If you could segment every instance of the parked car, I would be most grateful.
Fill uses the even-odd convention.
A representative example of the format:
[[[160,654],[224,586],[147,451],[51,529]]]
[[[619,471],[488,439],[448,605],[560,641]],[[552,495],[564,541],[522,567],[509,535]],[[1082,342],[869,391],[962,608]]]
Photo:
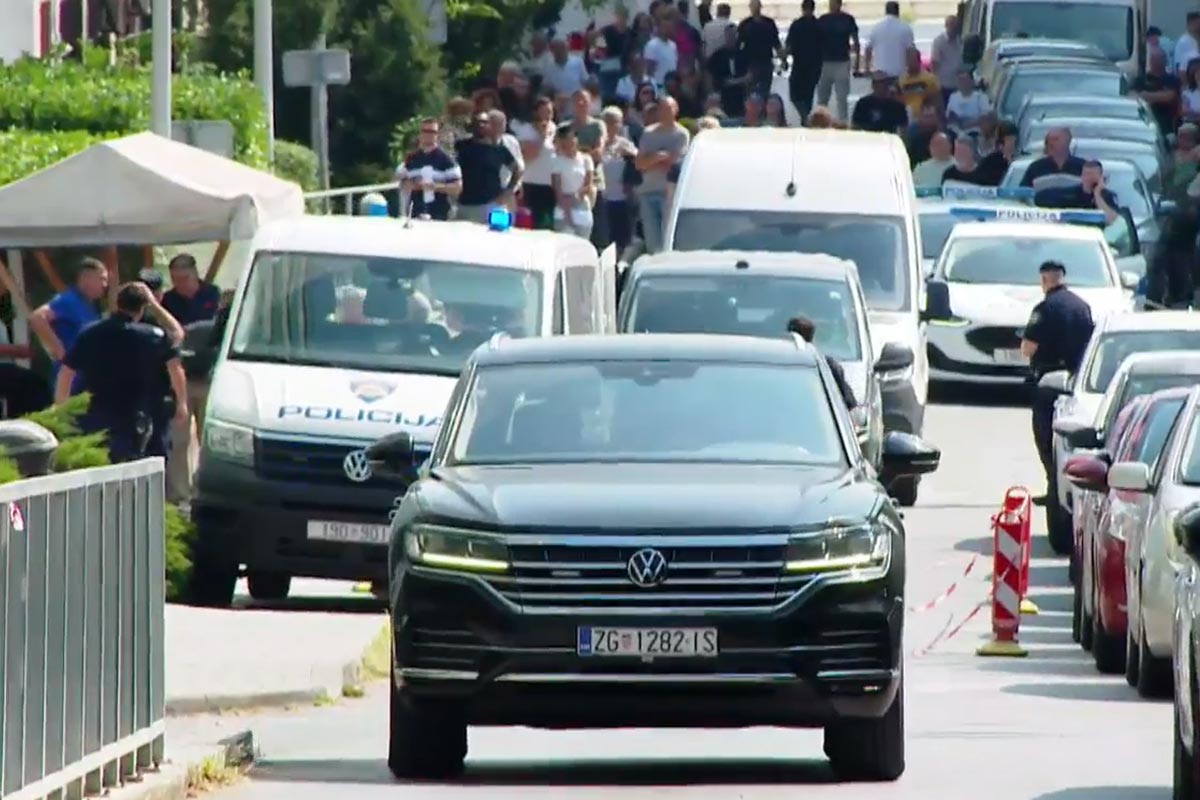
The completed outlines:
[[[1095,118],[1116,119],[1131,119],[1147,121],[1153,124],[1158,124],[1149,105],[1142,97],[1102,97],[1079,95],[1032,94],[1027,96],[1014,118],[1019,129],[1024,130],[1025,126],[1045,114],[1053,114],[1059,116],[1085,114]]]
[[[1018,61],[1009,69],[1003,69],[995,82],[988,90],[994,108],[1001,119],[1012,119],[1027,95],[1036,93],[1047,94],[1059,93],[1075,95],[1092,94],[1104,97],[1125,96],[1128,91],[1128,81],[1120,69],[1110,63],[1092,62],[1049,62],[1045,61],[1023,62]]]
[[[1055,128],[1068,128],[1074,137],[1131,141],[1156,147],[1164,158],[1169,155],[1170,148],[1162,131],[1154,120],[1126,119],[1117,119],[1087,114],[1067,114],[1059,112],[1046,112],[1033,119],[1026,120],[1020,131],[1018,145],[1020,152],[1041,154],[1044,149],[1044,140],[1048,133]]]
[[[976,76],[985,85],[992,80],[998,67],[1003,63],[1019,58],[1026,58],[1031,56],[1050,57],[1083,57],[1101,61],[1105,60],[1104,53],[1094,44],[1070,40],[1038,39],[1014,39],[997,39],[988,45],[976,68]]]
[[[1186,800],[1200,796],[1200,505],[1192,505],[1179,513],[1171,532],[1179,557],[1179,569],[1174,585],[1174,593],[1176,613],[1172,641],[1174,688],[1174,756],[1173,797],[1177,800]],[[1200,465],[1196,461],[1198,449],[1194,440],[1195,432],[1189,432],[1189,456],[1180,466],[1181,478],[1190,484],[1200,485]]]

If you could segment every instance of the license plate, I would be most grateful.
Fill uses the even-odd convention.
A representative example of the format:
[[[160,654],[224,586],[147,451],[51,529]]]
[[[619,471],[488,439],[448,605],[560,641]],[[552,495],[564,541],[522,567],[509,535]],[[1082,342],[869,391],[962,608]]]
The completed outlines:
[[[1028,364],[1028,359],[1023,355],[1019,349],[997,349],[993,351],[994,360],[998,363],[1012,365],[1024,365]]]
[[[311,540],[387,545],[390,538],[390,526],[375,524],[351,522],[309,520],[307,524],[307,538]]]
[[[717,628],[623,628],[586,626],[578,628],[577,653],[583,656],[623,656],[642,657],[669,656],[686,657],[715,657],[718,653]]]

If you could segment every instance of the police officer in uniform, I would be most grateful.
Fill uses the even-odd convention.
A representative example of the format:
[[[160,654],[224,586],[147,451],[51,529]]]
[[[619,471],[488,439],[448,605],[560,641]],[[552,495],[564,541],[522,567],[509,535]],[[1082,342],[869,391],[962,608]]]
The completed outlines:
[[[186,382],[176,337],[155,326],[141,322],[148,308],[159,309],[150,289],[144,283],[131,283],[121,287],[117,294],[115,311],[104,319],[84,329],[66,355],[57,378],[55,401],[61,405],[69,399],[72,382],[78,373],[85,391],[91,393],[91,403],[80,424],[85,432],[107,431],[111,460],[115,463],[139,459],[155,449],[155,427],[160,418],[163,399],[162,376],[164,367],[175,399],[175,416],[187,416]]]
[[[1054,463],[1052,423],[1056,394],[1037,388],[1037,382],[1048,372],[1065,369],[1072,373],[1077,372],[1094,327],[1090,307],[1083,299],[1068,289],[1065,283],[1066,267],[1058,261],[1045,261],[1039,268],[1044,299],[1035,306],[1022,335],[1021,352],[1029,360],[1033,385],[1032,426],[1035,444],[1046,475],[1048,491],[1053,491],[1055,467]],[[1043,497],[1034,501],[1044,505],[1047,500]]]

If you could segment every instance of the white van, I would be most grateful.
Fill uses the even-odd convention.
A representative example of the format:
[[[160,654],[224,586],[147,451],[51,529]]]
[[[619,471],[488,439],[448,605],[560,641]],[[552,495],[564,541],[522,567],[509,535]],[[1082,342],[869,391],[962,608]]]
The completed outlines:
[[[929,381],[924,325],[918,315],[924,304],[920,233],[909,157],[901,140],[895,135],[824,129],[727,129],[710,130],[696,137],[683,164],[668,219],[665,241],[669,250],[728,250],[825,253],[855,262],[866,297],[876,360],[890,341],[911,349],[915,357],[912,367],[881,375],[885,428],[921,434]]]
[[[475,224],[363,217],[307,217],[266,226],[251,243],[251,264],[241,278],[211,382],[192,517],[198,528],[192,585],[194,603],[227,606],[242,566],[256,599],[279,599],[287,595],[292,576],[385,581],[389,514],[398,493],[395,483],[373,475],[363,449],[386,434],[407,430],[420,449],[411,478],[433,441],[462,365],[476,348],[498,334],[520,337],[612,332],[615,321],[615,262],[611,248],[602,259],[588,241],[565,234]]]

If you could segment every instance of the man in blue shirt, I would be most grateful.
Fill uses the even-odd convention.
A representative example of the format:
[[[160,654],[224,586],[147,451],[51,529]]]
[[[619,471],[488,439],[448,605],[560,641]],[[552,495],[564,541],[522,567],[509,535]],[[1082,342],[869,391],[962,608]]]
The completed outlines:
[[[439,123],[436,119],[426,118],[420,122],[418,148],[408,155],[396,170],[396,178],[408,194],[411,216],[427,216],[436,220],[449,220],[452,200],[459,195],[462,189],[462,172],[456,160],[438,145]]]
[[[173,258],[168,265],[172,288],[163,294],[162,305],[182,327],[197,321],[213,319],[217,312],[220,299],[220,292],[215,286],[203,282],[200,277],[195,259],[191,254],[181,253]]]
[[[31,312],[28,323],[53,362],[52,382],[65,355],[74,344],[83,328],[101,319],[96,303],[106,294],[108,286],[108,270],[102,262],[93,258],[84,258],[80,262],[74,285],[54,296],[50,301]],[[77,385],[72,388],[72,394],[80,390]]]

